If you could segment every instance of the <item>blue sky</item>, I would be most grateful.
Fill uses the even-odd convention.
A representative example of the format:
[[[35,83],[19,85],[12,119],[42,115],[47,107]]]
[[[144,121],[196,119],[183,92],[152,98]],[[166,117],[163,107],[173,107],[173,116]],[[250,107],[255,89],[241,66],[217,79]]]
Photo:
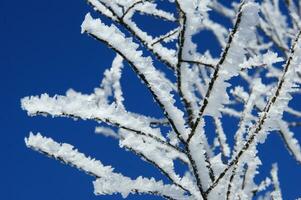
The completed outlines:
[[[99,159],[105,164],[114,166],[116,170],[132,177],[136,177],[140,175],[162,177],[151,165],[145,163],[134,155],[119,148],[117,142],[112,139],[93,134],[96,123],[88,121],[74,121],[69,119],[36,117],[28,117],[20,107],[20,98],[30,95],[36,95],[47,92],[51,95],[58,94],[64,94],[67,89],[71,88],[89,94],[100,82],[103,71],[110,66],[114,53],[104,45],[85,35],[80,35],[80,25],[87,12],[93,12],[84,0],[80,1],[60,1],[46,0],[40,1],[32,0],[22,1],[0,0],[0,6],[0,82],[1,95],[0,102],[1,108],[0,123],[1,142],[0,149],[1,154],[0,177],[0,199],[11,200],[28,199],[32,200],[107,199],[120,199],[120,196],[107,196],[97,197],[93,195],[92,178],[85,174],[26,148],[24,144],[24,137],[28,135],[29,131],[40,132],[59,141],[71,143],[87,154]],[[269,137],[266,145],[260,147],[260,153],[264,166],[261,170],[267,174],[273,162],[279,162],[281,184],[285,199],[293,199],[301,195],[300,189],[301,167],[288,154],[279,136],[274,134]],[[153,102],[149,94],[131,70],[125,69],[126,76],[124,89],[127,94],[126,105],[130,110],[156,116],[160,115],[160,111]],[[219,52],[212,38],[208,35],[209,39],[205,43],[215,54]],[[154,26],[146,22],[145,27],[160,31],[164,25],[159,23]],[[146,196],[130,196],[129,199],[160,199]],[[301,140],[300,133],[296,136]]]

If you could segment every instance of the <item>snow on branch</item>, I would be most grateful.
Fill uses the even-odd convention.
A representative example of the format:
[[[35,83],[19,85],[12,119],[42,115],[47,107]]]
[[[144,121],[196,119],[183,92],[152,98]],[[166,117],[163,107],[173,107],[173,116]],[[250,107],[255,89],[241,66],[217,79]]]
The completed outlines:
[[[119,134],[110,128],[99,126],[95,128],[95,132],[96,134],[100,134],[104,136],[109,137],[116,139],[120,139],[120,138]]]
[[[118,140],[120,147],[133,153],[162,173],[168,182],[157,181],[153,178],[131,178],[115,172],[112,168],[79,152],[72,145],[58,143],[39,134],[35,135],[31,133],[25,140],[26,145],[31,148],[79,169],[95,177],[94,190],[95,195],[115,194],[120,193],[124,199],[130,194],[143,194],[156,195],[166,199],[179,200],[214,200],[283,199],[277,165],[273,165],[271,172],[257,183],[256,176],[265,162],[260,160],[259,144],[264,143],[269,133],[278,133],[282,138],[284,144],[295,159],[301,164],[301,145],[293,131],[300,128],[301,110],[290,102],[300,95],[301,73],[301,2],[294,1],[264,0],[257,3],[253,0],[242,0],[241,3],[233,2],[230,6],[221,1],[213,0],[86,0],[98,14],[103,15],[99,18],[94,18],[88,12],[81,26],[82,32],[103,43],[116,54],[111,67],[104,72],[102,81],[92,94],[83,94],[70,89],[63,95],[50,96],[46,94],[24,97],[21,101],[22,108],[31,116],[39,115],[87,120],[92,120],[102,124],[95,128],[96,133]],[[127,73],[124,67],[130,67],[148,90],[151,97],[161,111],[161,116],[150,116],[128,110],[127,94],[123,90]],[[154,20],[154,26],[157,19],[169,24],[159,35],[153,27],[146,32],[138,19],[144,14],[149,16],[148,20]],[[206,32],[212,33],[218,43],[216,47]],[[216,48],[221,47],[219,56],[212,52],[211,47]],[[207,44],[212,45],[203,52],[199,51]],[[226,24],[222,18],[230,21]],[[175,6],[169,10],[168,6]]]
[[[263,16],[260,20],[260,27],[264,32],[274,43],[277,46],[283,51],[286,52],[289,48],[287,44],[289,39],[287,32],[289,28],[286,22],[286,17],[281,13],[279,0],[267,0],[265,1],[264,1],[261,7],[261,12]]]
[[[277,164],[274,164],[272,168],[271,173],[272,181],[274,186],[274,190],[271,194],[272,199],[282,200],[282,195],[280,187],[280,185],[278,177],[278,168]]]
[[[173,185],[166,185],[161,181],[155,181],[152,177],[152,179],[143,178],[141,176],[133,180],[121,174],[113,172],[113,168],[110,166],[105,166],[99,161],[86,156],[82,153],[81,153],[71,145],[66,143],[58,143],[51,139],[52,138],[43,137],[40,133],[36,134],[30,133],[29,137],[24,139],[27,146],[48,156],[61,161],[67,164],[75,167],[82,171],[95,177],[97,179],[93,182],[94,186],[94,190],[95,194],[100,195],[120,193],[125,198],[130,194],[152,194],[168,198],[169,199],[189,199],[185,194],[185,192],[179,188]]]
[[[244,56],[246,53],[243,48],[247,46],[247,43],[253,40],[255,35],[254,33],[258,20],[258,5],[252,3],[248,3],[240,7],[242,7],[237,17],[235,26],[233,29],[229,38],[227,46],[223,53],[219,62],[216,67],[214,75],[217,74],[216,81],[214,76],[211,82],[209,85],[213,84],[212,91],[210,91],[210,85],[206,97],[208,102],[208,106],[204,100],[203,107],[206,106],[206,110],[204,114],[212,116],[220,117],[219,109],[221,108],[218,106],[227,103],[228,99],[227,93],[221,91],[226,91],[226,88],[230,85],[224,81],[226,81],[233,77],[238,75],[240,69],[240,65],[243,61]],[[202,115],[202,110],[205,108],[201,108],[200,115]],[[223,100],[223,102],[215,102],[219,100]]]
[[[181,154],[182,150],[166,141],[166,139],[160,134],[160,129],[156,128],[151,128],[150,125],[152,119],[138,115],[133,114],[128,112],[121,108],[116,107],[114,104],[110,105],[102,104],[98,104],[94,97],[98,95],[83,95],[72,90],[69,90],[65,96],[61,96],[49,97],[48,94],[44,94],[39,97],[35,96],[23,98],[21,103],[23,109],[27,111],[29,115],[50,115],[54,117],[68,117],[76,119],[81,119],[85,120],[87,119],[94,120],[98,122],[104,122],[126,130],[134,132],[135,134],[150,138],[153,141],[165,145]]]
[[[240,91],[236,88],[238,90],[233,91],[237,97],[241,99],[245,104],[246,110],[245,108],[244,112],[248,112],[247,116],[243,116],[242,120],[245,120],[245,122],[241,121],[239,128],[236,133],[236,149],[239,149],[245,139],[246,138],[242,137],[244,131],[247,131],[245,126],[248,119],[249,124],[257,118],[249,112],[254,108],[262,112],[264,108],[265,102],[263,94],[267,93],[270,88],[264,86],[262,83],[258,84],[258,80],[254,80],[255,92],[253,91],[250,96],[244,91]],[[289,123],[282,119],[276,122],[279,128],[278,133],[282,138],[286,146],[289,151],[298,162],[301,163],[301,148],[298,140],[294,137],[294,133],[290,130]],[[284,110],[289,113],[292,109],[288,107]],[[258,96],[256,99],[255,95]]]
[[[258,142],[264,142],[266,136],[269,131],[277,130],[280,128],[276,122],[282,118],[283,113],[289,102],[292,98],[290,94],[291,93],[296,91],[296,84],[297,74],[296,72],[300,71],[301,53],[301,41],[300,37],[301,35],[301,31],[300,31],[293,42],[290,55],[285,65],[283,70],[283,74],[279,81],[277,86],[274,88],[274,92],[272,96],[267,103],[260,115],[260,117],[256,124],[252,127],[250,136],[241,149],[235,156],[224,171],[222,172],[211,186],[207,191],[207,193],[211,192],[212,190],[218,183],[227,173],[233,166],[237,165],[238,162],[241,162],[241,157],[252,147]]]
[[[144,14],[147,14],[152,15],[159,18],[170,21],[175,22],[173,21],[177,21],[176,20],[175,16],[171,13],[167,12],[163,10],[158,9],[156,4],[150,2],[144,1],[140,1],[143,3],[138,4],[134,9]]]
[[[279,121],[278,123],[279,128],[279,132],[285,143],[287,148],[297,161],[301,164],[301,148],[300,144],[296,138],[294,137],[294,133],[291,131],[290,130],[287,123],[283,121]]]
[[[155,40],[152,36],[148,34],[144,31],[139,28],[131,19],[134,13],[132,9],[128,9],[132,6],[142,5],[142,8],[144,4],[149,2],[139,0],[137,1],[131,1],[132,3],[128,4],[127,2],[124,6],[129,5],[131,6],[126,8],[127,11],[122,12],[118,6],[116,9],[116,5],[113,2],[105,0],[87,0],[93,6],[95,10],[106,16],[120,24],[124,27],[136,38],[151,52],[161,61],[166,64],[170,69],[174,69],[177,61],[175,55],[175,51],[171,49],[165,47]],[[160,11],[155,10],[157,9],[152,9],[152,11],[157,11],[154,13],[163,13]],[[113,15],[109,16],[106,12],[109,12]],[[150,7],[156,7],[154,4]],[[170,17],[168,14],[167,16],[169,19]]]
[[[159,139],[163,139],[159,129],[150,128],[148,122],[143,118],[137,117],[123,110],[118,108],[114,105],[97,105],[97,101],[94,99],[95,95],[84,95],[76,92],[70,89],[66,94],[66,96],[59,96],[49,97],[47,93],[40,96],[36,96],[28,97],[22,99],[22,108],[26,110],[29,115],[50,115],[56,117],[64,116],[74,118],[84,119],[89,119],[97,121],[106,122],[121,128],[131,130],[137,133],[140,132],[151,137],[155,137]]]
[[[175,101],[171,93],[173,90],[168,83],[165,77],[156,70],[152,63],[151,57],[143,57],[142,52],[137,50],[139,45],[133,42],[131,38],[126,38],[122,32],[114,25],[108,26],[102,23],[100,19],[93,19],[90,14],[87,14],[85,19],[82,25],[82,32],[86,32],[92,35],[99,40],[100,40],[112,47],[116,51],[127,60],[139,77],[145,83],[155,99],[160,106],[162,108],[174,130],[178,133],[179,137],[183,138],[187,138],[187,132],[185,126],[185,122],[183,118],[184,113],[174,105]]]
[[[224,50],[217,65],[216,66],[212,77],[209,84],[207,91],[200,108],[199,115],[189,136],[188,140],[192,137],[203,115],[208,115],[214,117],[221,117],[220,109],[222,109],[224,104],[229,103],[229,97],[226,90],[230,85],[227,81],[233,77],[238,75],[241,68],[239,67],[241,63],[243,63],[246,52],[244,48],[247,46],[247,43],[253,40],[255,36],[255,27],[258,21],[258,15],[259,9],[257,4],[249,2],[245,4],[243,3],[239,12],[237,16],[235,25],[232,31],[229,36],[226,48]]]

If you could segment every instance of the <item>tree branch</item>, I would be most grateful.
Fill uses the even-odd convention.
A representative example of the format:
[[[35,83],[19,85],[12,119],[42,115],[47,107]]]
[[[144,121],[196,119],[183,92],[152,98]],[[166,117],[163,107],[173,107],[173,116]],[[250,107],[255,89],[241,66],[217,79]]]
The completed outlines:
[[[191,128],[193,125],[193,112],[191,103],[188,99],[183,91],[182,84],[182,69],[183,51],[185,43],[186,26],[186,22],[187,18],[185,13],[181,8],[177,1],[176,1],[180,14],[180,25],[181,27],[178,39],[178,51],[177,60],[178,60],[176,68],[177,78],[177,83],[178,91],[182,101],[183,101],[185,108],[187,112],[188,118],[188,122]]]
[[[137,34],[133,28],[128,24],[127,23],[124,19],[120,17],[115,13],[113,9],[101,2],[98,3],[100,3],[109,10],[111,11],[115,19],[111,18],[114,21],[118,23],[128,30],[131,35],[139,40],[140,43],[149,51],[160,61],[163,63],[169,68],[173,70],[175,69],[175,63],[173,63],[169,60],[165,59],[159,52],[154,49],[154,45],[145,40],[144,39],[141,35]],[[87,0],[94,8],[95,6],[92,2],[91,4],[91,0]],[[102,14],[104,13],[101,13],[99,10],[100,14]],[[162,46],[162,48],[166,48],[164,47]],[[158,44],[157,42],[156,44]]]
[[[178,200],[173,196],[178,196],[174,194],[168,195],[168,191],[162,191],[154,189],[155,187],[152,188],[152,190],[146,191],[135,186],[135,180],[131,180],[131,179],[120,174],[115,173],[111,167],[112,166],[103,166],[101,162],[86,156],[75,149],[73,149],[73,146],[65,143],[63,144],[58,143],[49,138],[44,137],[39,134],[35,135],[31,133],[29,137],[24,139],[27,146],[49,157],[59,161],[65,164],[70,166],[75,167],[79,170],[84,172],[98,179],[99,180],[106,181],[106,179],[119,179],[119,181],[126,181],[127,184],[133,184],[132,189],[128,192],[138,194],[149,194],[156,195],[172,200]],[[151,184],[157,184],[158,186],[165,187],[170,189],[174,186],[176,190],[177,185],[164,185],[161,183],[148,179],[144,179],[145,182]]]
[[[294,57],[295,48],[297,45],[299,38],[300,40],[301,30],[297,35],[291,48],[291,54],[287,61],[283,71],[283,75],[279,81],[275,94],[272,97],[267,103],[260,118],[254,127],[254,131],[246,142],[242,148],[235,157],[228,165],[226,169],[222,172],[206,192],[207,195],[212,189],[216,187],[216,186],[219,182],[233,166],[237,165],[237,164],[244,152],[248,150],[249,148],[253,143],[256,137],[262,129],[264,124],[273,105],[276,101],[280,94],[280,92],[285,81],[285,76],[289,69],[291,65],[291,63]]]

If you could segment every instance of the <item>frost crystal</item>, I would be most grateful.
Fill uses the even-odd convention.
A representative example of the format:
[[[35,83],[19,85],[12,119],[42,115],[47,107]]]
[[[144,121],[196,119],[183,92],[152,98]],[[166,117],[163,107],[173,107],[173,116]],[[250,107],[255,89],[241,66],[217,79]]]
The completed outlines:
[[[111,166],[105,166],[99,161],[86,156],[69,144],[57,142],[40,134],[31,134],[24,140],[27,146],[48,156],[79,169],[94,177],[94,193],[98,195],[121,194],[124,199],[130,194],[143,194],[156,195],[166,199],[179,200],[214,200],[283,199],[277,164],[272,165],[271,173],[262,180],[257,181],[256,176],[261,171],[259,166],[265,163],[260,160],[258,143],[264,143],[269,134],[278,134],[283,140],[290,154],[301,164],[301,148],[298,140],[294,137],[294,133],[301,125],[301,109],[294,105],[295,97],[300,95],[301,71],[301,1],[290,1],[266,0],[256,3],[252,0],[244,0],[229,7],[216,0],[171,0],[167,1],[129,0],[87,0],[94,10],[108,19],[92,17],[90,13],[86,15],[81,27],[82,32],[105,44],[117,53],[110,68],[105,71],[101,83],[92,94],[83,94],[70,89],[63,95],[45,95],[24,97],[21,101],[22,108],[31,116],[39,115],[57,117],[66,117],[83,120],[92,120],[103,124],[96,127],[95,133],[117,139],[120,147],[132,152],[155,167],[166,177],[166,181],[143,177],[133,178],[115,172]],[[126,75],[123,70],[130,66],[147,90],[163,113],[157,118],[128,110],[123,89],[123,79]],[[211,55],[210,51],[200,52],[195,38],[205,31],[213,33],[222,48],[220,56]],[[163,34],[155,35],[152,31],[146,32],[136,21],[142,14],[173,25],[170,30],[162,29]],[[230,30],[213,17],[217,13],[233,22]],[[178,171],[178,165],[184,166],[184,173]],[[175,6],[174,12],[170,10],[168,6]],[[286,14],[280,4],[286,7]],[[226,128],[231,126],[232,134]],[[230,121],[238,121],[235,125]],[[234,141],[233,145],[227,141]]]

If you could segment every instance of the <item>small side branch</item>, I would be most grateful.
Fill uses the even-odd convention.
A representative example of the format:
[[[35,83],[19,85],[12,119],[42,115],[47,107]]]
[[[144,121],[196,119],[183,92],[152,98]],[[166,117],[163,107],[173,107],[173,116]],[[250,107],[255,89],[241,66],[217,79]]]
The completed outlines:
[[[155,141],[172,149],[181,154],[186,154],[186,152],[182,149],[167,142],[151,134],[146,133],[142,131],[127,127],[117,122],[115,122],[109,119],[103,119],[96,117],[91,117],[93,118],[88,118],[97,122],[104,122],[110,125],[112,125],[125,130],[133,132],[138,135],[140,135],[146,137]],[[79,116],[72,114],[62,113],[58,115],[54,115],[50,113],[46,112],[37,112],[34,114],[31,115],[47,115],[55,117],[66,117],[74,119],[79,119],[84,120]]]
[[[111,7],[101,2],[99,2],[99,3],[111,12],[113,16],[113,18],[109,18],[123,26],[130,34],[134,37],[150,52],[160,61],[166,65],[169,68],[173,70],[175,69],[175,63],[173,63],[169,60],[163,56],[154,48],[152,47],[155,45],[151,45],[141,34],[137,33],[136,33],[135,29],[124,20],[125,15],[121,16],[118,16]],[[95,4],[92,3],[92,0],[87,0],[92,6],[97,8]],[[103,14],[100,10],[96,10],[101,14]],[[144,1],[139,1],[137,2],[141,3]]]
[[[190,126],[191,127],[192,127],[194,122],[193,123],[194,118],[193,115],[192,104],[188,99],[185,94],[182,87],[182,67],[183,53],[185,42],[186,27],[187,17],[185,13],[181,8],[179,4],[177,2],[177,6],[179,10],[180,14],[180,24],[181,28],[178,39],[178,51],[177,60],[178,60],[176,68],[177,80],[177,85],[179,94],[185,106],[185,108],[187,112],[188,118],[188,122]]]
[[[286,75],[288,71],[290,68],[292,61],[294,57],[295,49],[300,38],[301,32],[301,30],[297,35],[295,39],[291,48],[291,54],[286,63],[284,67],[283,74],[281,78],[278,83],[275,94],[272,97],[267,103],[260,118],[256,124],[253,129],[254,130],[253,132],[242,148],[228,165],[226,168],[218,177],[209,188],[206,192],[206,194],[207,194],[214,189],[222,178],[226,175],[228,171],[238,163],[241,157],[250,147],[253,143],[255,141],[256,137],[262,129],[268,117],[268,115],[271,109],[278,98],[279,96],[285,81],[286,81]]]
[[[213,73],[213,75],[209,83],[209,85],[201,107],[197,118],[192,129],[190,135],[189,133],[188,141],[189,143],[189,141],[195,133],[197,127],[200,122],[206,108],[209,102],[208,100],[212,92],[213,88],[214,85],[219,75],[219,72],[220,68],[226,59],[227,56],[231,46],[233,40],[236,33],[237,33],[242,16],[242,12],[241,10],[244,4],[244,2],[243,2],[240,7],[239,13],[238,13],[234,27],[229,36],[227,44],[225,49],[222,54],[220,59],[216,66],[214,67],[215,69]]]
[[[37,135],[30,133],[30,137],[25,138],[25,142],[28,147],[50,157],[60,161],[65,164],[75,167],[80,170],[96,178],[97,179],[94,183],[95,194],[107,194],[119,192],[126,196],[131,193],[138,194],[151,194],[161,196],[167,199],[177,200],[181,199],[185,199],[184,192],[181,188],[175,185],[163,185],[162,182],[157,182],[153,180],[140,177],[135,180],[133,180],[120,174],[113,172],[113,168],[110,166],[105,166],[99,161],[86,156],[82,153],[78,152],[78,150],[73,148],[73,146],[65,143],[61,144],[54,141],[50,138],[44,137],[38,133]],[[140,187],[141,183],[147,184],[150,187],[144,188]],[[127,188],[122,190],[117,186],[123,187],[126,183]],[[118,181],[118,184],[112,185],[111,184],[112,181]],[[109,191],[106,188],[106,186],[111,186]]]

